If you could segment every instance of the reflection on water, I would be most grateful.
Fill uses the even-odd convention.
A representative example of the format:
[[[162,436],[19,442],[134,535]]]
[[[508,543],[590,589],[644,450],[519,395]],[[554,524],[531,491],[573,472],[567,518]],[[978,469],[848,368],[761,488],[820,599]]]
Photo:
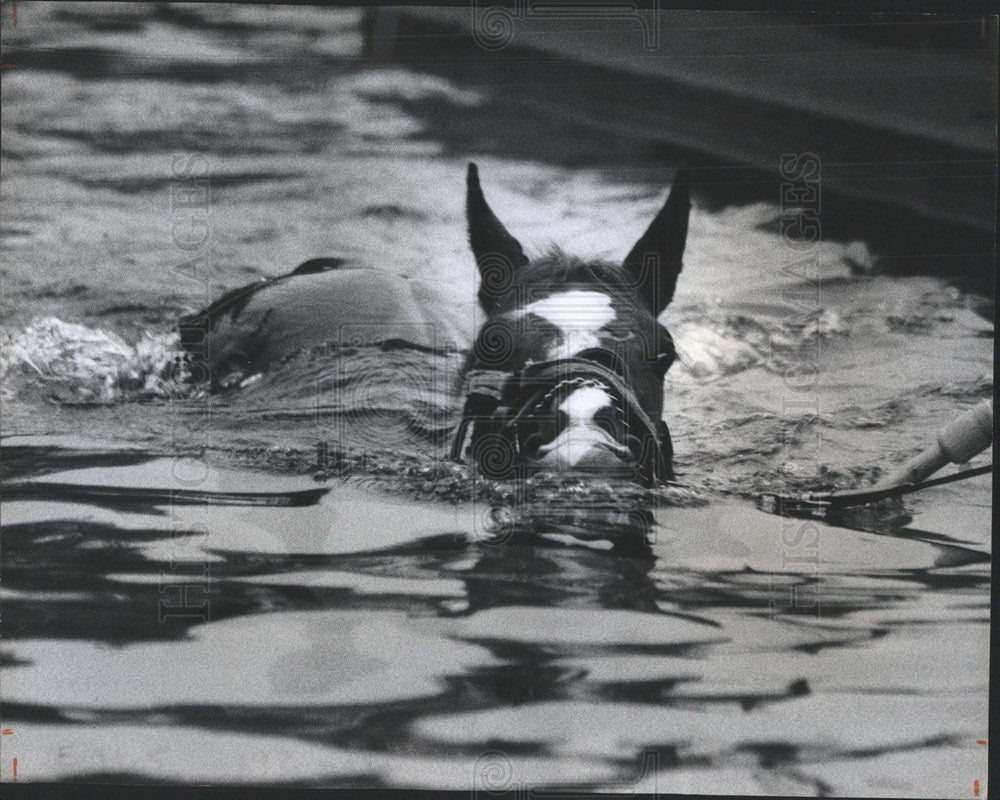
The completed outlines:
[[[0,776],[21,781],[67,779],[512,789],[564,786],[670,792],[966,796],[977,775],[985,796],[985,759],[990,519],[988,478],[926,491],[907,502],[914,521],[896,537],[762,515],[746,498],[764,489],[865,486],[959,412],[992,392],[992,327],[939,279],[877,276],[867,242],[819,242],[808,265],[781,239],[778,197],[725,207],[696,192],[684,272],[665,320],[680,354],[667,379],[666,407],[683,487],[633,498],[645,514],[619,520],[601,493],[623,500],[622,487],[539,489],[531,520],[550,536],[525,538],[488,524],[490,502],[510,496],[443,459],[461,402],[452,392],[459,359],[404,351],[302,354],[242,389],[213,397],[161,378],[173,355],[175,318],[232,288],[321,256],[341,255],[434,284],[474,322],[475,270],[465,239],[462,202],[465,161],[478,160],[495,210],[534,253],[555,242],[578,255],[620,259],[660,205],[673,164],[624,122],[603,119],[599,133],[534,101],[565,90],[565,82],[526,86],[515,104],[534,111],[513,117],[495,73],[363,60],[359,10],[279,7],[266,12],[235,6],[30,6],[4,35],[36,49],[4,77],[4,212],[3,479],[219,491],[289,491],[330,486],[320,503],[299,509],[3,499],[3,728]],[[210,161],[212,235],[193,283],[189,255],[171,241],[171,155],[204,153]],[[807,396],[788,388],[800,376],[819,375]]]
[[[499,541],[476,535],[473,507],[422,504],[340,483],[316,505],[302,508],[181,507],[15,500],[4,505],[5,721],[38,779],[87,775],[133,780],[306,782],[339,785],[481,785],[487,764],[503,765],[514,783],[607,787],[625,781],[652,786],[705,786],[723,779],[726,790],[820,792],[884,759],[929,760],[943,775],[964,766],[969,743],[983,735],[989,571],[986,553],[957,545],[880,536],[818,526],[816,559],[793,563],[779,545],[782,521],[746,507],[665,509],[645,555],[623,555],[560,543]],[[58,483],[167,486],[176,467],[168,460],[137,462],[135,454],[24,447],[10,449],[10,458]],[[210,470],[211,490],[299,489],[310,480]]]

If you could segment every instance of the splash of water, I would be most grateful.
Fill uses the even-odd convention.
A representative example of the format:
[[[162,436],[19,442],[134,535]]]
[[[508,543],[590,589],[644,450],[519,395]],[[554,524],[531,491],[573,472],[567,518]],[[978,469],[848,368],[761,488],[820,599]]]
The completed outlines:
[[[28,383],[17,378],[25,376],[34,384],[40,384],[51,397],[65,404],[105,404],[129,400],[183,396],[190,395],[189,374],[176,332],[164,333],[145,332],[134,346],[112,332],[64,321],[53,316],[34,320],[22,330],[12,333],[0,332],[0,379],[5,397],[15,397]]]
[[[771,372],[780,373],[786,368],[785,360],[796,356],[817,339],[825,340],[850,333],[847,325],[835,310],[823,308],[806,318],[780,319],[776,320],[763,316],[731,315],[707,323],[701,320],[681,323],[673,330],[679,358],[677,371],[697,380],[708,380],[732,375],[760,365]]]

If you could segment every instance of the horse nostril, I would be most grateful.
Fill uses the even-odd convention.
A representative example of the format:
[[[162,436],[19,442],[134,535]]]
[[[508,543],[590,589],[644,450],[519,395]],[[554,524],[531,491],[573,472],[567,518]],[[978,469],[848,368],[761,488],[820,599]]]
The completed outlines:
[[[536,432],[531,434],[526,438],[524,446],[525,452],[530,455],[536,454],[541,447],[546,443],[547,439],[545,435]]]
[[[605,416],[599,416],[594,419],[595,425],[613,438],[616,438],[617,430],[614,420],[611,419]]]
[[[632,453],[631,447],[616,442],[614,443],[608,442],[603,445],[621,459],[624,460],[628,459]]]
[[[640,456],[642,448],[642,443],[635,435],[630,434],[626,436],[626,441],[625,443],[631,456],[635,458]]]

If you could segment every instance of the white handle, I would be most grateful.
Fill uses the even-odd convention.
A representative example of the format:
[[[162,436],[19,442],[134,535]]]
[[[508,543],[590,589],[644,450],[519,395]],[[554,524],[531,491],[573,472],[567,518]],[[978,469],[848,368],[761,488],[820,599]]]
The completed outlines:
[[[882,489],[909,483],[918,483],[949,463],[964,463],[992,444],[993,419],[992,399],[983,401],[942,428],[938,434],[936,443],[907,461],[876,484],[875,489]]]
[[[992,398],[978,404],[967,412],[941,429],[938,435],[938,443],[951,462],[963,464],[992,444],[993,420]]]

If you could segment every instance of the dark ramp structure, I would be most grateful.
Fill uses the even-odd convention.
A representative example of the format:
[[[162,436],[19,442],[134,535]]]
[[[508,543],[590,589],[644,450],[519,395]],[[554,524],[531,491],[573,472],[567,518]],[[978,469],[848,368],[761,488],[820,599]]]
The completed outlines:
[[[366,34],[371,56],[439,74],[461,88],[489,88],[489,100],[476,108],[462,108],[462,127],[440,124],[455,112],[446,102],[423,99],[405,104],[407,112],[425,121],[452,154],[532,159],[573,168],[602,169],[627,181],[663,185],[674,164],[687,163],[694,173],[700,201],[710,207],[787,202],[790,215],[798,210],[802,190],[781,166],[810,154],[819,165],[820,203],[814,204],[824,240],[864,240],[878,257],[878,269],[890,274],[935,274],[976,295],[972,308],[991,318],[995,280],[997,163],[997,19],[977,14],[829,14],[672,10],[646,4],[606,6],[588,17],[585,9],[528,3],[508,5],[473,4],[472,8],[405,7],[370,9]]]

